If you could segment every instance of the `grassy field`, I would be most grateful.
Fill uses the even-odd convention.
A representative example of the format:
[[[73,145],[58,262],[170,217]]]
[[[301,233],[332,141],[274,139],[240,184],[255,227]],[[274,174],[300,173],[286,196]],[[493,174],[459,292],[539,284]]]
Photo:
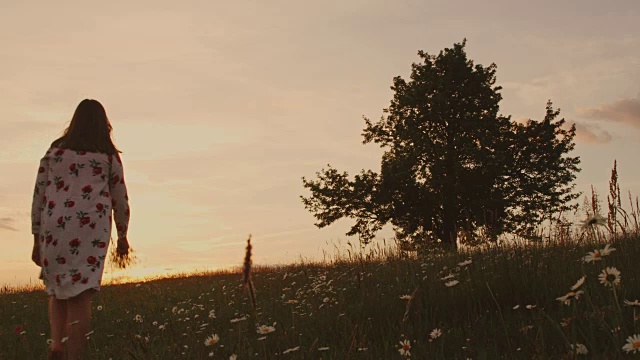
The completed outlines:
[[[623,346],[640,348],[640,342],[627,342],[628,337],[640,333],[640,289],[640,241],[636,235],[608,241],[615,250],[591,262],[583,261],[588,252],[604,248],[604,243],[561,244],[496,247],[464,253],[434,253],[422,258],[399,251],[376,249],[367,254],[341,253],[322,263],[299,263],[288,266],[254,268],[252,275],[257,297],[257,311],[253,308],[242,283],[241,270],[162,279],[140,283],[105,286],[94,298],[93,333],[89,335],[87,359],[228,359],[234,355],[241,359],[402,359],[405,346],[414,359],[564,359],[581,358],[608,359],[631,358],[639,355],[623,350]],[[44,292],[24,290],[0,293],[0,359],[44,359],[48,329]],[[615,273],[600,281],[599,276],[608,266],[620,270],[620,284],[607,287],[607,281],[616,282]],[[204,341],[215,334],[220,340],[208,347]],[[575,290],[578,300],[569,293],[575,284]],[[557,298],[568,295],[568,304]],[[584,285],[578,282],[585,275]]]

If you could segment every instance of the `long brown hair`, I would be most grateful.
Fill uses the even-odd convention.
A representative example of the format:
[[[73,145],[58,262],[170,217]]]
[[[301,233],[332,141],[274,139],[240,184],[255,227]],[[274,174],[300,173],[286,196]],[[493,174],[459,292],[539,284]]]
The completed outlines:
[[[96,100],[90,99],[86,99],[81,101],[76,110],[69,125],[65,130],[62,136],[54,141],[51,146],[78,151],[97,152],[104,153],[110,155],[115,155],[120,152],[113,143],[111,135],[112,127],[109,121],[104,108],[101,103]]]

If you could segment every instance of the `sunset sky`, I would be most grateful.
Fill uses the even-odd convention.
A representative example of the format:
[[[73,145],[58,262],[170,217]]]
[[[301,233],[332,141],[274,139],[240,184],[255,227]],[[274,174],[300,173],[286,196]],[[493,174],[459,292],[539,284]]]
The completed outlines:
[[[617,158],[622,191],[640,195],[640,30],[640,4],[635,0],[608,1],[412,1],[158,1],[89,1],[25,2],[0,0],[0,217],[0,285],[36,282],[38,268],[29,261],[32,243],[29,212],[38,162],[52,140],[62,133],[80,100],[91,97],[103,103],[114,128],[114,140],[122,152],[131,201],[132,215],[129,239],[148,273],[240,265],[247,236],[253,234],[256,264],[285,263],[333,252],[333,242],[350,240],[344,236],[352,221],[344,220],[322,231],[314,226],[315,219],[303,207],[299,197],[306,194],[301,181],[328,164],[352,174],[363,168],[378,171],[381,150],[374,145],[362,145],[363,115],[377,121],[392,97],[391,84],[394,76],[408,77],[411,63],[418,61],[417,50],[435,53],[467,38],[467,55],[484,66],[496,62],[498,85],[503,86],[501,112],[517,119],[542,119],[549,98],[568,121],[578,126],[576,154],[582,158],[577,190],[588,192],[592,184],[606,200],[611,166]],[[387,228],[380,236],[389,239],[393,233]]]

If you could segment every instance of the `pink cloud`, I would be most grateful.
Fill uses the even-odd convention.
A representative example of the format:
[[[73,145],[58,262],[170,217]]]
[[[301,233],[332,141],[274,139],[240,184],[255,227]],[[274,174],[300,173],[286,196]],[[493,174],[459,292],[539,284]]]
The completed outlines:
[[[640,95],[639,97],[623,99],[603,104],[596,108],[592,108],[579,110],[580,113],[589,118],[607,120],[640,128]]]
[[[576,123],[576,140],[582,142],[595,144],[602,143],[609,143],[612,139],[612,135],[607,131],[602,129],[597,125],[594,124]]]
[[[3,229],[13,231],[19,231],[12,225],[13,223],[13,219],[9,218],[0,218],[0,229]]]

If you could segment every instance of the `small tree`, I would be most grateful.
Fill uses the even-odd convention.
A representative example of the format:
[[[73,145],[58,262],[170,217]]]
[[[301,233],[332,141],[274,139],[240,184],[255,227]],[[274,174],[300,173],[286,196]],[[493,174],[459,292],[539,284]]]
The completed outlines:
[[[303,186],[311,191],[311,196],[302,198],[303,204],[318,220],[317,227],[324,227],[343,217],[352,218],[357,222],[346,235],[358,235],[365,244],[387,223],[392,223],[398,239],[424,245],[437,240],[454,247],[461,231],[472,238],[480,227],[492,239],[506,231],[528,232],[548,214],[566,208],[568,202],[576,198],[572,183],[579,159],[564,156],[574,147],[575,127],[563,130],[564,120],[556,120],[559,112],[552,109],[551,103],[547,103],[547,116],[540,122],[531,120],[526,124],[518,124],[498,114],[501,88],[495,85],[496,64],[486,67],[475,65],[466,57],[464,41],[440,52],[437,56],[417,52],[424,62],[412,65],[410,81],[395,77],[391,88],[395,93],[383,117],[376,124],[365,118],[364,143],[375,142],[385,149],[379,174],[365,169],[351,181],[346,172],[341,173],[329,166],[316,174],[317,180],[303,179]]]

